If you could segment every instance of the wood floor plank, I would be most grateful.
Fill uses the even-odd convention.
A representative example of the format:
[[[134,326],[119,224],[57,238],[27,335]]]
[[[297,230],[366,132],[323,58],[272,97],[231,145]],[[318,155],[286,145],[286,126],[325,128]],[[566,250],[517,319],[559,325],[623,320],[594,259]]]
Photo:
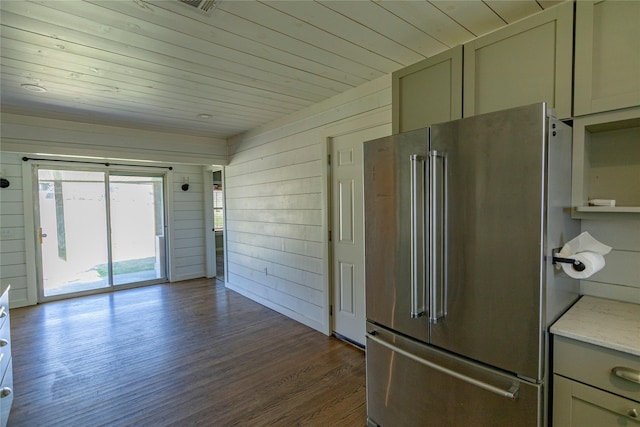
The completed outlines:
[[[183,282],[145,287],[15,309],[11,313],[15,400],[8,427],[55,426],[76,427],[115,426],[364,426],[366,422],[364,353],[358,349],[306,327],[217,284],[213,279],[200,279]]]

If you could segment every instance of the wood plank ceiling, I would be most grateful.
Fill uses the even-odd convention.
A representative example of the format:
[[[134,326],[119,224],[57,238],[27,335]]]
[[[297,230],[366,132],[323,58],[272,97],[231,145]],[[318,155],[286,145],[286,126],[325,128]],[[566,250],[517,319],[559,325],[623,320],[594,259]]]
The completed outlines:
[[[0,2],[1,38],[1,101],[3,111],[24,114],[220,138],[227,138],[296,111],[552,6],[559,1],[523,0],[410,1],[390,0],[364,1],[254,1],[218,0],[209,14],[175,0],[4,1]]]

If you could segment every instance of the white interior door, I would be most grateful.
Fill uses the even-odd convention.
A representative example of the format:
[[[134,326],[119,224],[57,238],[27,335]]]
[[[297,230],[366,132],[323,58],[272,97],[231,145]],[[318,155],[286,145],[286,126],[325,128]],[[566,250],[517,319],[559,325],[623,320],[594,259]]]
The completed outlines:
[[[331,143],[331,176],[332,212],[331,216],[332,230],[332,243],[333,331],[341,336],[361,345],[365,343],[366,316],[365,309],[364,258],[364,220],[363,197],[363,142],[388,135],[389,125],[382,125],[332,138]]]

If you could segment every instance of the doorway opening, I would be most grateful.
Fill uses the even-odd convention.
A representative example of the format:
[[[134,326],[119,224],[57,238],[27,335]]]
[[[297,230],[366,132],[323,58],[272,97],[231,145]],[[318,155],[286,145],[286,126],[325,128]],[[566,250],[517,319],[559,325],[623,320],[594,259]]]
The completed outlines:
[[[214,223],[215,245],[216,273],[216,279],[223,283],[225,282],[224,259],[224,199],[222,175],[222,170],[213,172],[213,209]]]
[[[39,245],[39,294],[42,301],[81,294],[101,292],[116,288],[165,281],[166,277],[164,175],[132,172],[59,169],[42,166],[37,168],[37,200],[38,212],[36,216]]]

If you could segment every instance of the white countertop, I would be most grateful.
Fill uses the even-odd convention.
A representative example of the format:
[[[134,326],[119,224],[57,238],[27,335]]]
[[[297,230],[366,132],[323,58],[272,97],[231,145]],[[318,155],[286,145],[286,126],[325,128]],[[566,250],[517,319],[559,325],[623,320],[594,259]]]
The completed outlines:
[[[553,334],[562,336],[616,350],[640,356],[640,304],[629,303],[589,296],[584,296],[553,324],[550,330]]]

